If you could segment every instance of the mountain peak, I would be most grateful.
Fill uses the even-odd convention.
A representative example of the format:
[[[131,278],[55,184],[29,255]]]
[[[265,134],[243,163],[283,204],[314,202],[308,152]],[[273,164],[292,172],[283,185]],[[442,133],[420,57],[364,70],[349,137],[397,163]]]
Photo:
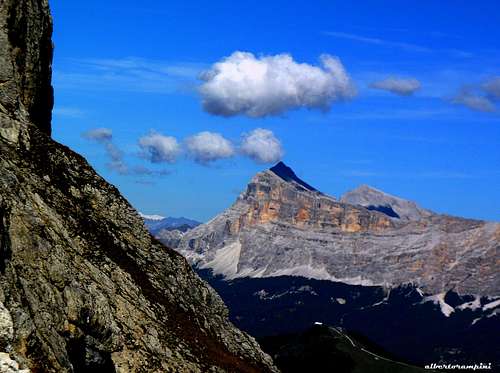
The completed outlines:
[[[382,194],[386,194],[386,193],[382,191],[367,184],[363,184],[359,186],[355,189],[355,190],[363,192],[374,192]]]
[[[310,191],[316,192],[319,191],[298,177],[293,170],[293,169],[286,165],[284,162],[280,161],[274,166],[269,170],[282,179],[288,182],[294,182],[298,184],[304,188]]]
[[[424,217],[428,216],[433,213],[428,210],[426,210],[418,206],[415,202],[406,200],[389,194],[368,185],[364,184],[353,190],[348,192],[341,197],[341,202],[350,204],[363,206],[370,210],[375,210],[384,213],[390,217],[397,218],[404,220],[419,220]]]

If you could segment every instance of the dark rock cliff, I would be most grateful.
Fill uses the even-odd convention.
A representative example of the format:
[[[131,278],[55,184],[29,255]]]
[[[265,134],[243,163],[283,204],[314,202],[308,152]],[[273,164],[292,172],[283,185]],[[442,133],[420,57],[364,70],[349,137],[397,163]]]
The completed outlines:
[[[47,0],[2,0],[0,7],[0,135],[12,142],[16,141],[22,129],[26,128],[27,122],[31,122],[43,132],[50,135],[51,129],[51,115],[53,103],[53,92],[51,84],[52,56],[53,51],[51,38],[52,32],[52,23]],[[14,125],[13,120],[18,123]]]
[[[188,264],[180,255],[158,243],[144,228],[141,218],[116,189],[98,176],[82,157],[49,138],[52,95],[50,80],[52,47],[50,39],[52,26],[47,0],[2,0],[0,7],[0,364],[11,366],[12,371],[57,372],[205,372],[209,371],[254,372],[276,371],[271,359],[261,351],[255,340],[237,329],[228,320],[226,307],[216,293],[193,273]]]

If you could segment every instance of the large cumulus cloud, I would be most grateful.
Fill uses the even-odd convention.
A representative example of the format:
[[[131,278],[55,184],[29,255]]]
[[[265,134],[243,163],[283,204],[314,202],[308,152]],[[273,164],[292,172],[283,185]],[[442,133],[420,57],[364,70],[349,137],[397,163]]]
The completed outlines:
[[[251,53],[238,51],[214,64],[211,69],[203,73],[201,78],[204,82],[200,88],[204,109],[211,114],[223,116],[246,115],[250,117],[263,117],[271,115],[279,115],[291,109],[302,108],[328,110],[334,102],[351,98],[357,93],[344,67],[338,58],[325,54],[320,57],[321,66],[315,66],[304,63],[298,63],[288,54],[281,54],[270,56],[256,57]]]
[[[247,156],[258,163],[274,163],[278,161],[282,158],[284,153],[282,145],[279,139],[275,137],[272,131],[266,129],[258,128],[249,133],[243,135],[240,150],[242,154]]]

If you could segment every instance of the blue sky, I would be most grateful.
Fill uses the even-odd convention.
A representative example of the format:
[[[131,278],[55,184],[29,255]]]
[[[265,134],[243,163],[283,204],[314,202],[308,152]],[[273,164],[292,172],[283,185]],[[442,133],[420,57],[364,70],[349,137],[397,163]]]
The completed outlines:
[[[54,83],[56,95],[53,129],[54,138],[84,155],[100,174],[117,186],[136,208],[144,213],[183,216],[205,221],[230,205],[255,173],[270,166],[277,153],[305,180],[323,192],[336,196],[361,184],[368,184],[393,194],[410,199],[437,212],[500,221],[500,104],[499,100],[500,52],[500,13],[497,1],[364,1],[355,7],[344,1],[276,1],[269,2],[199,1],[138,2],[126,0],[72,2],[52,0],[55,29]],[[217,62],[231,62],[235,51],[250,52],[241,58],[268,64],[281,77],[295,81],[296,71],[304,76],[292,88],[304,91],[301,99],[279,94],[283,78],[250,90],[242,83],[228,87],[234,90],[223,102],[220,87],[214,77]],[[195,157],[193,136],[206,131],[217,134],[232,145],[222,153],[220,140],[216,157]],[[244,151],[244,138],[258,128],[273,132],[271,137],[281,143],[280,152],[269,155],[270,147]],[[155,156],[151,133],[177,140],[176,159]],[[328,67],[320,62],[320,55],[337,56],[346,72],[331,78]],[[107,128],[106,137],[81,136],[97,128]],[[231,106],[241,92],[246,97],[244,110]],[[128,168],[126,172],[110,165],[113,156]],[[271,109],[251,105],[274,103]],[[343,86],[340,78],[348,76],[349,86]],[[289,53],[288,62],[275,56]],[[206,70],[214,73],[200,80]]]

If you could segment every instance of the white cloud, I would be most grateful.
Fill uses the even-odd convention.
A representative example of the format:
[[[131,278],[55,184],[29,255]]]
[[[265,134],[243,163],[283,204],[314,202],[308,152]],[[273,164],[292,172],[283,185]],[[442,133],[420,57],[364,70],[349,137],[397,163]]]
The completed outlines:
[[[62,106],[64,107],[54,107],[53,112],[54,116],[70,118],[80,118],[84,116],[85,114],[81,109],[72,107],[66,107]]]
[[[108,128],[96,128],[83,133],[82,132],[82,137],[89,140],[98,142],[98,143],[103,145],[106,152],[106,154],[109,159],[109,161],[106,165],[109,169],[115,171],[120,174],[124,175],[128,173],[129,169],[124,160],[124,155],[122,151],[113,143],[113,139],[112,130]]]
[[[496,110],[495,104],[487,97],[479,94],[469,89],[464,88],[452,99],[452,103],[462,105],[468,108],[476,111],[487,112],[495,112]]]
[[[327,31],[322,33],[331,37],[353,41],[383,47],[403,50],[408,52],[425,53],[443,53],[455,58],[469,58],[473,56],[472,52],[451,48],[439,49],[435,49],[420,45],[404,42],[395,41],[373,37],[349,33],[343,32]],[[399,32],[403,30],[396,30]]]
[[[388,91],[392,93],[404,96],[408,96],[413,94],[421,88],[421,83],[417,79],[411,78],[406,78],[390,77],[385,79],[371,83],[370,86],[371,88],[383,90]]]
[[[500,75],[499,77],[495,77],[483,83],[482,88],[489,96],[495,99],[500,99]]]
[[[320,57],[321,67],[295,62],[290,54],[280,54],[272,56],[255,57],[252,53],[236,51],[230,56],[214,64],[211,69],[202,74],[201,78],[204,82],[200,88],[204,109],[211,114],[226,116],[232,116],[241,114],[253,117],[264,117],[270,115],[278,115],[292,109],[302,108],[328,110],[334,102],[354,97],[356,92],[351,80],[339,59],[326,54]]]
[[[249,157],[258,163],[274,163],[278,161],[282,158],[284,153],[281,142],[274,135],[272,131],[260,128],[258,128],[249,133],[243,135],[243,138],[240,149],[241,153]]]
[[[144,136],[139,139],[139,146],[142,152],[142,156],[154,163],[174,163],[180,151],[180,146],[176,138],[169,136],[165,136],[153,131],[148,135]]]
[[[394,48],[398,48],[409,51],[414,52],[422,52],[427,53],[432,51],[430,48],[422,46],[409,43],[391,41],[383,39],[363,36],[349,33],[328,31],[323,34],[330,36],[337,38],[346,39],[359,42],[381,46],[389,47]]]
[[[83,133],[82,132],[82,136],[86,139],[104,143],[112,141],[112,130],[108,128],[96,128]]]
[[[203,64],[184,62],[158,61],[132,57],[119,59],[66,59],[59,69],[54,70],[54,85],[61,89],[76,90],[134,92],[164,94],[169,94],[186,90],[192,91],[196,85],[196,80],[200,73],[207,65]]]
[[[141,165],[131,166],[126,161],[124,152],[114,143],[113,139],[112,130],[107,128],[96,128],[83,133],[81,136],[87,139],[96,142],[104,147],[108,161],[105,166],[110,170],[114,171],[121,175],[157,176],[162,176],[167,175],[171,172],[167,170],[152,170]]]
[[[201,132],[186,139],[186,145],[188,153],[195,161],[201,164],[210,164],[208,163],[221,159],[233,157],[235,152],[232,143],[219,134],[205,131],[206,132]]]

